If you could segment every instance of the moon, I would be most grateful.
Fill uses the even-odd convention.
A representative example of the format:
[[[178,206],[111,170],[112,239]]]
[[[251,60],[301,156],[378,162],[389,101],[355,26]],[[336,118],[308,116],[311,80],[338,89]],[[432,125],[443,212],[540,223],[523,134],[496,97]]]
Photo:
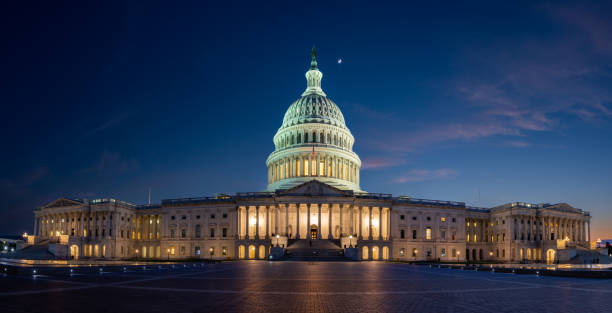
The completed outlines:
[[[337,62],[338,64],[342,64],[343,61],[340,57]]]

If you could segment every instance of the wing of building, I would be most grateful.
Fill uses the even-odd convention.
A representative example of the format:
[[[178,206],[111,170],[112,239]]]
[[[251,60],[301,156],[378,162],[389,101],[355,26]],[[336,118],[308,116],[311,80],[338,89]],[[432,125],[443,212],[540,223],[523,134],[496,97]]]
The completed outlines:
[[[423,260],[460,261],[543,262],[572,261],[579,251],[590,249],[590,214],[567,204],[533,204],[518,202],[491,208],[471,208],[461,202],[429,200],[364,192],[360,187],[360,159],[353,150],[355,140],[346,124],[339,106],[329,99],[321,87],[322,74],[319,70],[314,49],[310,67],[306,74],[307,87],[300,97],[290,105],[278,130],[273,139],[275,148],[266,161],[268,182],[265,191],[197,198],[169,199],[155,205],[136,205],[113,199],[59,199],[35,210],[34,236],[27,241],[38,246],[46,246],[57,258],[101,258],[124,259],[132,258],[171,259],[203,258],[222,259],[320,258],[346,258],[366,260]]]

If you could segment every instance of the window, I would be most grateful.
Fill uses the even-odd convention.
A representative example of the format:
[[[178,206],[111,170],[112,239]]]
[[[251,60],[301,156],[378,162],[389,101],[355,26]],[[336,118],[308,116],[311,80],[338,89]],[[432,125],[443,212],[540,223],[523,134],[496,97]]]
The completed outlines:
[[[400,231],[400,238],[403,239],[405,238],[405,233],[403,229],[401,230]]]
[[[185,255],[185,246],[181,246],[180,251],[181,251],[181,255]]]
[[[451,255],[452,257],[456,257],[457,256],[456,251],[456,250],[454,247],[452,250],[452,254]]]
[[[196,219],[200,219],[200,215],[198,215],[197,214]]]
[[[201,236],[201,227],[200,225],[196,225],[195,228],[195,236],[196,238],[200,238]]]
[[[405,218],[405,216],[404,215],[400,215],[400,220],[404,220]]]
[[[416,216],[414,216],[413,215],[412,220],[417,220]]]
[[[222,218],[227,218],[228,217],[227,213],[223,213]]]
[[[181,218],[182,220],[186,220],[186,216],[184,214]]]
[[[443,249],[442,247],[440,255],[443,257],[446,255],[446,251],[444,247]]]
[[[211,214],[210,217],[211,219],[215,219],[215,214]]]
[[[176,230],[172,229],[170,231],[170,237],[173,238],[175,237],[175,231]]]
[[[452,240],[456,240],[456,232],[452,232]]]
[[[171,220],[175,220],[176,217],[175,216],[171,216]],[[128,221],[129,221],[129,220],[128,219]]]
[[[182,229],[181,232],[181,238],[185,238],[186,236],[186,229]]]
[[[210,237],[215,237],[215,231],[214,230],[216,229],[212,228],[210,230]]]
[[[225,247],[222,247],[222,255],[225,255],[223,256],[227,255],[227,247],[223,246]]]
[[[429,247],[427,251],[426,250],[426,255],[427,257],[431,257],[432,253],[431,249]]]
[[[427,217],[427,221],[430,221],[431,219],[431,217]]]
[[[223,228],[222,231],[222,237],[227,237],[227,228]]]
[[[502,224],[505,224],[505,220],[502,220]]]
[[[427,227],[426,230],[426,240],[431,240],[431,227]]]
[[[405,248],[400,248],[400,256],[403,256],[401,257],[405,256]]]
[[[440,220],[442,222],[446,222],[446,217],[441,217]]]
[[[413,248],[412,252],[412,256],[415,257],[417,256],[417,252],[418,252],[416,248]]]
[[[445,236],[445,231],[441,231],[441,240],[445,240],[446,239]]]
[[[454,223],[456,222],[456,218],[454,216],[452,219],[453,224]]]
[[[201,252],[200,247],[198,246],[196,246],[194,250],[195,255],[199,256]]]
[[[414,230],[412,232],[412,239],[417,239],[417,232],[418,231]]]

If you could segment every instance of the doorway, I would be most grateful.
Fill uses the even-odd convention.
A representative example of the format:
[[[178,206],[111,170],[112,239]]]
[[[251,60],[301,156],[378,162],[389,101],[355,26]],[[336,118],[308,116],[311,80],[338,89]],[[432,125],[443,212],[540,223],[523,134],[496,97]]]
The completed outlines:
[[[312,224],[310,228],[310,239],[317,239],[318,237],[318,229],[317,225]]]

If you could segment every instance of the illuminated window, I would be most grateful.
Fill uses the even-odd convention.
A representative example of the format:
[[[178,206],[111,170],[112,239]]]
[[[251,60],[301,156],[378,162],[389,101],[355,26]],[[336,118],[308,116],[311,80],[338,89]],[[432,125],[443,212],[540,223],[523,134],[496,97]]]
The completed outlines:
[[[470,234],[467,234],[466,237],[466,241],[469,242],[470,240]]]
[[[140,240],[141,240],[141,234],[139,231],[137,234],[137,239]]]
[[[454,247],[452,250],[452,255],[450,256],[455,257],[457,256],[456,251],[456,250]]]
[[[170,248],[170,253],[171,255],[175,255],[175,248],[176,247],[172,246]]]
[[[446,222],[446,217],[442,217],[440,218],[441,222]]]
[[[405,256],[405,249],[404,248],[400,248],[400,256]]]
[[[305,160],[304,163],[304,176],[309,176],[309,164],[308,160]]]
[[[477,242],[477,236],[475,233],[473,237],[473,242]]]
[[[322,160],[320,160],[319,167],[319,176],[323,176],[324,174],[324,161]]]
[[[426,229],[426,240],[431,240],[431,229],[432,228],[428,227]]]
[[[418,250],[415,248],[413,248],[412,252],[412,256],[414,257],[418,256],[417,255]]]
[[[446,255],[446,251],[444,247],[443,249],[442,247],[440,255],[443,257]]]

